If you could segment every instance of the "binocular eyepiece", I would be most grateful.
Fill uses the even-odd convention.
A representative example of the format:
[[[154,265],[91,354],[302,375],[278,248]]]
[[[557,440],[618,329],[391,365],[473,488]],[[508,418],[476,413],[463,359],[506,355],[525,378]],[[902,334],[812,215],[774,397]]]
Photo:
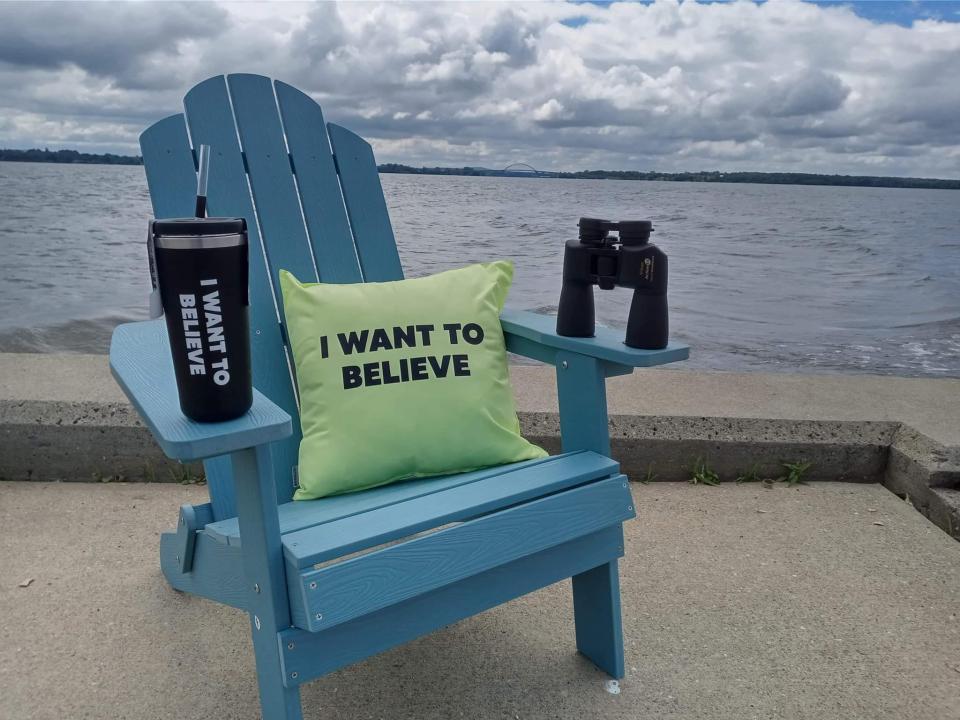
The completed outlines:
[[[580,242],[588,245],[599,246],[617,243],[630,246],[647,244],[650,235],[653,231],[652,222],[648,220],[614,222],[603,219],[581,217],[578,223]],[[609,233],[614,230],[619,233],[619,238],[610,238]]]
[[[563,271],[563,283],[557,315],[557,333],[564,336],[591,337],[595,335],[595,314],[593,285],[607,290],[618,286],[634,289],[624,343],[631,347],[643,349],[663,349],[668,343],[667,288],[667,255],[648,240],[654,228],[649,220],[613,222],[609,220],[583,217],[579,222],[579,239],[566,242]],[[609,234],[614,231],[619,234],[615,237]]]

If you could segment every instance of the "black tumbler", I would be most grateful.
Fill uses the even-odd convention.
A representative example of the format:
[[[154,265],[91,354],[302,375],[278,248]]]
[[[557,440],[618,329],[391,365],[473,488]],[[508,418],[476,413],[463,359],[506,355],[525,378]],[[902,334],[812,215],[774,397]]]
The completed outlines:
[[[252,406],[252,385],[249,338],[248,245],[246,221],[242,218],[183,218],[152,220],[149,237],[151,262],[167,326],[181,409],[186,416],[200,422],[225,421],[242,415]]]

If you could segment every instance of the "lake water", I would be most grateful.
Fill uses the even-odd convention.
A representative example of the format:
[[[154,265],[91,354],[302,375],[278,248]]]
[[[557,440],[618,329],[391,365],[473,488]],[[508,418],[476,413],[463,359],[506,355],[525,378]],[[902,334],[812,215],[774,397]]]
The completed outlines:
[[[560,287],[563,242],[574,235],[579,215],[654,220],[655,240],[670,256],[671,336],[694,347],[686,367],[731,370],[894,374],[916,376],[960,376],[960,192],[943,190],[383,175],[382,179],[406,275],[415,276],[478,261],[509,257],[516,263],[516,278],[508,305],[554,313]],[[117,323],[146,317],[148,283],[144,245],[146,223],[151,211],[142,167],[0,163],[0,352],[107,352],[110,331]],[[623,328],[629,306],[629,290],[597,291],[598,317],[605,324]]]

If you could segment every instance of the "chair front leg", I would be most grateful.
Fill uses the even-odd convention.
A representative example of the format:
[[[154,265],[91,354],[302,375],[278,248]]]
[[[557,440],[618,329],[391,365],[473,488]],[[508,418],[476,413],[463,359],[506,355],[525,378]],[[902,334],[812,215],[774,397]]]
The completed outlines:
[[[278,633],[291,627],[290,613],[269,445],[233,453],[232,460],[243,562],[250,600],[249,612],[263,720],[303,720],[298,686],[286,687],[282,675]]]
[[[624,677],[624,652],[622,632],[618,562],[614,560],[572,578],[576,642],[578,651],[613,678],[620,679]]]
[[[624,651],[623,647],[618,562],[614,560],[572,577],[576,640],[578,650],[601,669],[616,679],[624,677]],[[610,456],[610,445],[605,387],[607,369],[603,361],[575,353],[557,352],[556,361],[562,444],[564,451],[589,450]]]

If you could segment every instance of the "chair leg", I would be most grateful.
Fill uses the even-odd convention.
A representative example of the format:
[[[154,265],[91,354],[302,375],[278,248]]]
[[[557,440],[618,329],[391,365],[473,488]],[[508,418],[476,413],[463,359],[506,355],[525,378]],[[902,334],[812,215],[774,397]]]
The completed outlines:
[[[618,563],[614,560],[573,577],[573,595],[575,619],[576,643],[579,651],[601,669],[617,680],[624,676],[624,655],[622,633]]]
[[[259,695],[263,720],[302,720],[302,713],[299,686],[290,688],[284,687],[276,632],[268,632],[261,622],[261,629],[257,629],[255,616],[251,612],[251,624],[258,682]]]
[[[236,497],[243,563],[249,594],[249,612],[263,720],[303,720],[298,687],[286,688],[283,682],[278,633],[291,625],[279,525],[269,448],[262,446],[255,449],[243,450],[232,454],[233,472],[236,484]]]

